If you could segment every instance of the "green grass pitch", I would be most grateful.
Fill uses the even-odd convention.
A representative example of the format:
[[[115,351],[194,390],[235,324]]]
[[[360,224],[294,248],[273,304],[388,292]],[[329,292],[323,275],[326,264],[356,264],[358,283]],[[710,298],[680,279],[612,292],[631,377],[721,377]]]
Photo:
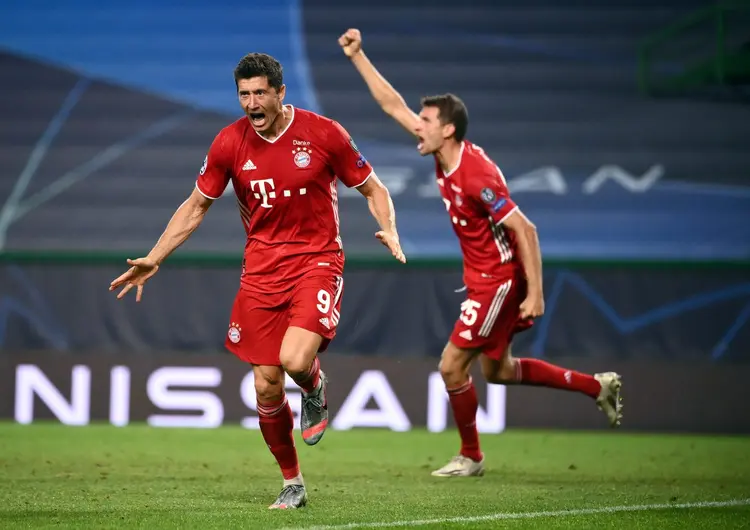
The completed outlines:
[[[449,528],[579,529],[750,528],[750,438],[588,432],[508,431],[502,434],[481,436],[488,470],[483,478],[443,479],[430,477],[430,471],[446,462],[458,448],[456,432],[436,434],[419,431],[396,433],[380,430],[329,431],[318,446],[306,447],[296,433],[302,467],[310,497],[310,505],[298,511],[271,511],[266,509],[281,488],[281,476],[259,433],[232,426],[212,430],[158,429],[140,425],[119,428],[108,426],[66,427],[55,424],[0,424],[0,528],[181,528],[209,529],[252,528],[388,528],[392,527]],[[724,502],[719,506],[700,503]]]

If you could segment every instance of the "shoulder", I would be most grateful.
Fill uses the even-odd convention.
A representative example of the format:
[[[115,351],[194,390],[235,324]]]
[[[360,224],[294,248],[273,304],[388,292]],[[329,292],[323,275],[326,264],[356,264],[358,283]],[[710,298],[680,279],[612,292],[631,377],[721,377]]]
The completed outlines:
[[[337,135],[348,134],[341,124],[335,120],[312,111],[301,109],[296,109],[295,120],[299,116],[300,123],[308,132],[313,133],[320,138],[327,138],[332,135]]]
[[[249,124],[248,120],[244,117],[242,117],[221,129],[216,135],[215,138],[214,143],[223,148],[230,147],[235,144],[237,140],[243,137]]]
[[[295,108],[295,120],[299,119],[301,125],[311,130],[319,133],[323,135],[337,134],[342,135],[349,136],[349,134],[343,126],[336,120],[308,110]]]
[[[496,164],[487,154],[484,149],[477,145],[465,140],[463,144],[464,148],[464,159],[463,161],[471,171],[476,172],[491,174],[497,173],[498,168]]]
[[[462,186],[467,193],[471,196],[480,199],[484,202],[490,204],[494,203],[498,196],[510,196],[509,191],[504,181],[496,170],[492,172],[484,171],[479,168],[473,172],[466,168],[465,176],[462,182]]]
[[[294,119],[301,124],[311,128],[329,128],[336,122],[332,119],[317,113],[304,109],[298,107],[294,107]]]
[[[334,148],[350,140],[350,135],[342,125],[337,121],[331,118],[303,109],[295,109],[295,121],[299,119],[299,125],[301,130],[312,140],[326,147]]]

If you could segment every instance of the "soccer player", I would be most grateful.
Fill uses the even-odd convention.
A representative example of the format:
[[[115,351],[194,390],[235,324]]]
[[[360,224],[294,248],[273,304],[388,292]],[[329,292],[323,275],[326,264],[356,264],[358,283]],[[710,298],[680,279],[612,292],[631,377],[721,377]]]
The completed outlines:
[[[437,183],[462,251],[467,298],[460,306],[460,315],[441,357],[440,367],[461,439],[461,452],[446,465],[431,474],[438,477],[481,476],[484,472],[484,460],[476,427],[477,396],[470,374],[470,366],[480,356],[482,372],[488,383],[533,385],[575,391],[588,395],[607,416],[611,426],[618,426],[621,419],[620,376],[612,372],[590,375],[559,367],[537,359],[516,358],[510,353],[513,335],[532,326],[533,320],[544,313],[540,249],[536,229],[511,198],[502,172],[481,148],[465,139],[468,123],[467,109],[459,98],[451,94],[422,98],[419,116],[410,110],[401,96],[379,73],[362,50],[362,37],[358,30],[350,29],[339,38],[339,44],[363,78],[374,98],[386,113],[417,138],[417,149],[422,156],[433,155],[436,163]]]
[[[406,259],[400,246],[391,196],[341,124],[317,114],[284,103],[285,89],[281,63],[267,54],[251,53],[242,58],[234,71],[237,93],[244,116],[218,132],[198,173],[194,191],[173,215],[160,239],[146,257],[127,261],[131,268],[111,283],[110,291],[124,285],[117,298],[136,288],[136,302],[141,300],[144,285],[158,270],[163,261],[197,229],[212,203],[222,195],[231,179],[237,199],[239,216],[247,234],[239,289],[234,302],[225,342],[227,348],[253,368],[261,434],[281,469],[284,487],[270,509],[298,508],[306,504],[307,496],[293,437],[293,415],[284,392],[285,371],[302,389],[301,429],[304,442],[312,446],[322,438],[328,422],[326,379],[317,354],[324,351],[334,337],[341,315],[344,257],[339,227],[337,179],[361,192],[381,229],[375,235],[402,264]]]

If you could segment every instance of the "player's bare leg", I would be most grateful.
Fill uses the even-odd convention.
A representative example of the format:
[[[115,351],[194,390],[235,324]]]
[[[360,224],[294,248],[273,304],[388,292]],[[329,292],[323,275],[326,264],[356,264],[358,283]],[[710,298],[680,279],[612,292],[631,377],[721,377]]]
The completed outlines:
[[[327,379],[324,372],[320,368],[319,358],[317,356],[322,340],[321,336],[308,330],[291,325],[287,330],[281,346],[280,359],[285,371],[292,377],[302,390],[301,428],[303,440],[307,445],[316,445],[324,435],[328,422],[327,397]]]
[[[484,472],[484,458],[480,448],[478,432],[476,426],[476,415],[478,407],[478,401],[475,388],[469,372],[478,352],[459,348],[449,341],[442,354],[439,368],[448,393],[454,417],[461,439],[461,448],[459,454],[451,459],[445,466],[432,472],[432,476],[443,477],[470,476],[481,476]]]
[[[253,366],[260,427],[264,440],[280,466],[284,480],[283,488],[276,501],[268,507],[274,509],[287,509],[303,507],[306,503],[307,499],[303,478],[300,472],[298,459],[293,437],[293,416],[284,391],[284,373],[280,366]]]
[[[485,378],[489,383],[500,384],[515,384],[541,386],[583,393],[594,399],[598,408],[606,414],[611,427],[616,427],[620,425],[622,417],[622,404],[620,393],[622,384],[620,375],[613,372],[600,373],[592,375],[581,373],[554,365],[538,359],[514,358],[510,346],[506,349],[503,359],[499,361],[482,356],[481,362],[482,372]]]

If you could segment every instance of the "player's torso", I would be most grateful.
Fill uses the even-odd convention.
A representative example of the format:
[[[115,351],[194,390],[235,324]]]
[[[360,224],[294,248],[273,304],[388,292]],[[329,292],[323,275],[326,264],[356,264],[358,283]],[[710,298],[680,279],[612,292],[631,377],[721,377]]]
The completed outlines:
[[[436,172],[438,186],[451,223],[459,241],[464,260],[465,280],[472,283],[492,282],[505,278],[514,273],[515,261],[515,246],[512,235],[501,225],[497,227],[479,202],[466,192],[472,184],[470,179],[482,170],[487,170],[482,166],[488,162],[477,151],[477,147],[465,141],[460,163],[454,171],[444,173],[437,163]]]
[[[247,234],[247,261],[254,261],[258,266],[246,263],[246,269],[260,269],[262,262],[269,266],[299,256],[314,260],[316,254],[327,252],[338,254],[341,248],[338,232],[337,198],[334,175],[328,160],[328,155],[322,147],[322,140],[297,111],[297,115],[286,130],[273,141],[265,140],[249,126],[244,132],[235,153],[232,169],[232,182],[236,195],[241,218]]]

